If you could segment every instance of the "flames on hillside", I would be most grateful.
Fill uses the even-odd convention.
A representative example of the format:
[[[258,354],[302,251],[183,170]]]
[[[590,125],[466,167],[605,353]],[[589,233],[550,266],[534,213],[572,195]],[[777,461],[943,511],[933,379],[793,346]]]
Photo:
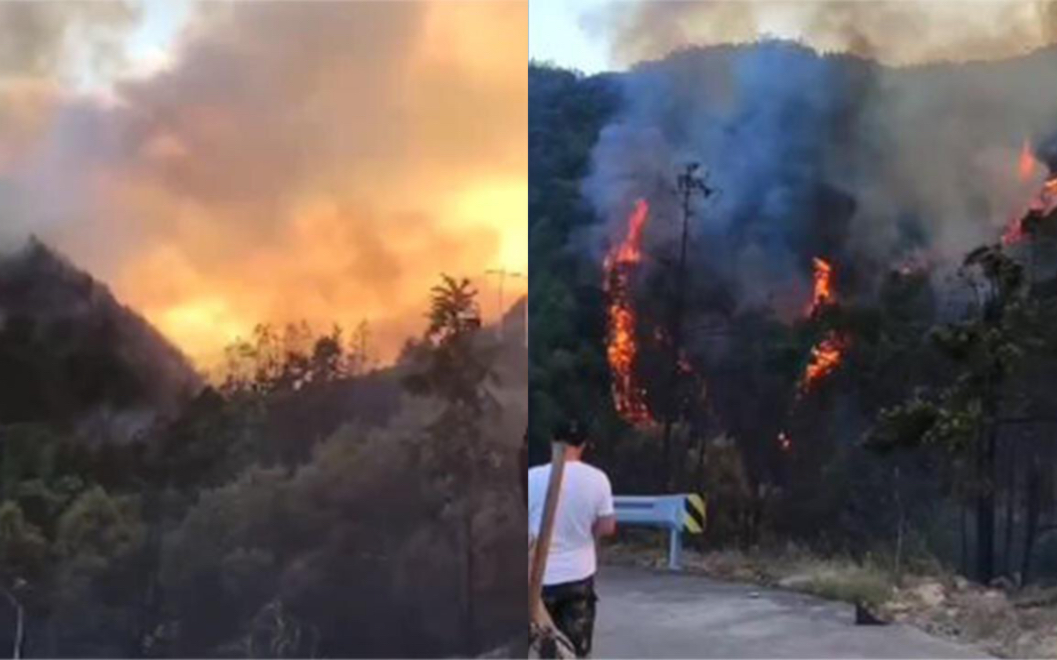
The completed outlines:
[[[626,238],[611,249],[604,261],[604,289],[609,299],[608,316],[607,358],[610,366],[612,381],[612,394],[617,413],[627,422],[634,425],[651,424],[653,420],[645,400],[645,391],[636,378],[634,366],[639,351],[636,338],[636,314],[632,299],[631,278],[642,259],[641,243],[643,231],[649,217],[649,206],[646,200],[638,199],[628,219]]]
[[[643,260],[642,238],[651,212],[646,199],[638,199],[627,217],[623,239],[612,246],[604,260],[604,289],[608,299],[607,318],[608,326],[606,352],[612,378],[612,393],[615,409],[621,418],[634,426],[646,426],[655,423],[646,401],[647,388],[636,373],[636,362],[641,352],[637,336],[639,321],[634,302],[631,283]],[[813,391],[841,366],[851,340],[846,333],[830,327],[811,348],[807,362],[797,383],[794,405]],[[1002,242],[1007,245],[1018,243],[1025,238],[1025,221],[1033,217],[1045,217],[1057,211],[1057,175],[1050,175],[1022,213],[1009,222],[1002,236]],[[835,266],[829,261],[817,255],[812,261],[813,283],[811,298],[804,309],[804,318],[816,321],[839,301],[835,286]],[[1025,141],[1017,163],[1017,175],[1025,184],[1036,178],[1043,165],[1036,159],[1030,142]],[[676,373],[679,378],[692,374],[693,370],[685,354],[680,353]],[[928,266],[914,262],[906,262],[895,268],[899,272],[908,275]],[[793,448],[792,438],[783,430],[778,437],[779,448],[787,452]],[[661,329],[657,327],[654,338],[661,343],[665,340]]]
[[[841,333],[830,329],[817,344],[811,348],[810,359],[798,386],[800,394],[808,392],[840,365],[848,341]],[[833,266],[823,258],[815,257],[813,261],[814,275],[814,286],[812,300],[807,310],[807,317],[815,318],[827,307],[835,303],[835,297],[832,284]]]
[[[813,278],[814,284],[812,298],[807,308],[806,312],[809,317],[814,316],[821,307],[831,302],[833,298],[832,281],[832,266],[826,261],[816,256],[813,260]]]
[[[1023,241],[1027,233],[1026,221],[1030,218],[1035,217],[1042,218],[1054,213],[1057,209],[1057,174],[1051,173],[1040,189],[1027,205],[1009,221],[1001,238],[1003,244],[1009,246]],[[1030,141],[1025,140],[1018,162],[1018,176],[1021,182],[1028,183],[1035,179],[1042,166],[1035,157]]]
[[[848,338],[839,331],[831,329],[810,349],[809,360],[797,385],[797,394],[794,400],[794,406],[840,366],[848,344]],[[833,281],[834,268],[831,263],[820,257],[814,257],[813,262],[813,289],[811,301],[805,311],[805,316],[809,319],[815,319],[828,307],[837,303]],[[793,441],[788,431],[782,430],[777,437],[778,448],[784,452],[790,452],[793,448]]]
[[[650,207],[646,199],[638,199],[627,217],[623,239],[612,246],[603,262],[604,281],[603,286],[608,299],[606,354],[611,373],[611,387],[615,410],[622,419],[635,426],[646,426],[655,423],[646,402],[646,388],[636,373],[636,361],[641,351],[637,335],[639,321],[633,298],[632,279],[643,261],[642,239],[644,230],[649,219]],[[809,360],[797,385],[798,398],[811,390],[840,366],[848,341],[844,334],[830,329],[811,350]],[[813,259],[813,292],[804,316],[814,320],[828,307],[836,303],[833,264],[820,257]],[[694,371],[685,354],[679,354],[677,374],[680,378]],[[783,450],[791,447],[791,441],[784,434]],[[663,340],[663,334],[659,328],[655,330],[658,341]]]

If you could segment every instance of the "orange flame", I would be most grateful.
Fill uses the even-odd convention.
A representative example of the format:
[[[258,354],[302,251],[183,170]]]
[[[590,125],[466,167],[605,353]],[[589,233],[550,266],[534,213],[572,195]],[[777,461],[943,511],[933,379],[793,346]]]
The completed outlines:
[[[1045,217],[1057,211],[1057,175],[1052,175],[1043,185],[1040,191],[1031,199],[1026,208],[1011,219],[1002,234],[1001,241],[1004,245],[1011,245],[1022,241],[1025,235],[1023,221],[1027,215],[1034,214]],[[1025,141],[1020,157],[1018,171],[1020,180],[1026,182],[1033,178],[1038,167],[1038,163],[1033,154],[1030,142]]]
[[[1028,140],[1024,141],[1019,161],[1019,177],[1022,182],[1030,181],[1034,175],[1036,166],[1036,161],[1033,154],[1031,144]]]
[[[832,279],[832,266],[823,259],[817,257],[813,259],[814,273],[814,288],[811,302],[808,307],[806,312],[808,316],[813,316],[824,306],[833,302]]]
[[[636,203],[628,222],[628,232],[625,239],[611,249],[604,262],[605,281],[604,288],[609,297],[607,358],[611,369],[614,404],[618,414],[629,423],[637,425],[649,424],[653,421],[645,402],[644,391],[635,380],[634,365],[638,349],[635,339],[636,315],[631,301],[630,276],[634,268],[641,260],[642,256],[640,247],[643,229],[648,218],[649,208],[645,200],[640,199]]]
[[[829,332],[811,351],[811,359],[806,368],[800,386],[801,393],[808,392],[840,365],[845,347],[845,341],[836,332]]]
[[[799,387],[801,393],[805,393],[815,386],[818,382],[836,369],[841,362],[846,340],[834,331],[830,331],[811,351],[811,358],[806,368]],[[807,312],[809,317],[815,316],[822,308],[833,304],[836,300],[832,285],[833,267],[822,258],[815,257],[813,261],[814,269],[814,291],[812,300]]]

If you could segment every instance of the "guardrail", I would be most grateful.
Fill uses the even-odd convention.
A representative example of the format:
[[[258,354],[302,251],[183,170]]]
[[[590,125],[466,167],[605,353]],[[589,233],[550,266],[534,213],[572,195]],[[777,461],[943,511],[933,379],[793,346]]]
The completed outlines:
[[[682,539],[682,533],[702,534],[707,524],[707,509],[705,496],[697,494],[678,494],[661,496],[614,496],[614,507],[618,524],[660,527],[669,531],[669,546],[668,569],[678,571]]]

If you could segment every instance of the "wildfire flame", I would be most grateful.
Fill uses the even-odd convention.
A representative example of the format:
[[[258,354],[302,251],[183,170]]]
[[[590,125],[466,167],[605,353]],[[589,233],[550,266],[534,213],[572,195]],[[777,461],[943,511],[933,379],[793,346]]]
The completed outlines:
[[[818,344],[811,349],[811,357],[800,383],[800,392],[805,393],[814,387],[817,383],[835,370],[841,362],[847,341],[835,331],[830,330]],[[832,284],[833,267],[823,259],[817,257],[813,260],[814,268],[814,291],[812,300],[807,312],[809,317],[815,316],[822,308],[836,302]]]
[[[1036,166],[1036,162],[1032,152],[1031,142],[1025,139],[1020,156],[1019,163],[1019,176],[1020,180],[1025,182],[1030,180],[1034,175]]]
[[[804,376],[801,382],[801,391],[806,392],[813,388],[819,381],[829,375],[840,365],[845,347],[845,341],[837,334],[830,331],[811,351],[811,358],[805,370]]]
[[[636,203],[628,220],[628,230],[626,238],[611,249],[604,262],[604,289],[609,298],[607,356],[612,376],[612,393],[617,413],[629,423],[637,425],[649,424],[653,421],[645,402],[644,390],[637,384],[634,372],[634,365],[638,349],[635,338],[636,316],[631,300],[630,277],[642,257],[640,246],[643,230],[648,218],[649,208],[646,200],[640,199]]]
[[[1005,245],[1011,245],[1020,242],[1025,236],[1023,224],[1025,217],[1032,214],[1045,217],[1057,211],[1057,174],[1049,177],[1044,183],[1041,189],[1029,203],[1026,208],[1015,216],[1007,225],[1000,240]],[[1022,182],[1030,182],[1039,168],[1039,163],[1035,158],[1029,141],[1025,141],[1019,160],[1018,174]]]
[[[832,266],[826,261],[816,256],[813,260],[814,272],[814,287],[812,299],[807,311],[808,317],[813,316],[824,306],[833,301],[832,282]]]

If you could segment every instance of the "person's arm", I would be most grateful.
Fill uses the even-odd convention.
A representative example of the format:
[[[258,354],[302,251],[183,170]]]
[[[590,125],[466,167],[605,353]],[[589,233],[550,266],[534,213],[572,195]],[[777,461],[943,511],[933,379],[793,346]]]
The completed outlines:
[[[616,531],[616,520],[615,515],[611,515],[607,516],[601,516],[597,518],[593,526],[593,533],[596,539],[601,539],[605,537],[612,536]]]
[[[603,475],[603,483],[600,494],[600,499],[595,521],[592,526],[592,531],[595,538],[600,539],[613,535],[616,531],[616,520],[612,492],[612,488],[608,478]]]
[[[542,494],[539,487],[539,480],[533,478],[526,471],[527,511],[528,533],[530,545],[534,545],[539,533],[539,528],[541,523],[542,511]]]

